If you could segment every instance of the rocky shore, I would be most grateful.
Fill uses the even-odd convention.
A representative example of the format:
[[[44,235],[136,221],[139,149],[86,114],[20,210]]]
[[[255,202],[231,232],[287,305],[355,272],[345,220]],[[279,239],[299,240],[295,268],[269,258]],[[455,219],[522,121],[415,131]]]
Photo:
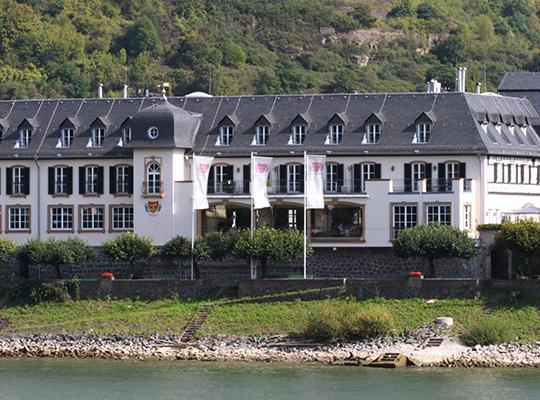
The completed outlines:
[[[511,343],[502,345],[480,346],[466,346],[439,327],[422,327],[414,332],[408,332],[396,338],[380,338],[373,340],[333,344],[314,343],[280,336],[264,337],[227,337],[223,336],[203,338],[195,342],[187,343],[178,343],[178,337],[156,337],[117,335],[66,335],[62,334],[25,336],[7,335],[0,337],[0,357],[25,357],[92,358],[154,361],[165,360],[234,361],[290,363],[320,363],[334,365],[368,365],[386,353],[398,353],[407,357],[410,365],[444,367],[540,367],[540,347],[536,344]],[[428,346],[429,337],[443,339],[439,346],[433,347]]]

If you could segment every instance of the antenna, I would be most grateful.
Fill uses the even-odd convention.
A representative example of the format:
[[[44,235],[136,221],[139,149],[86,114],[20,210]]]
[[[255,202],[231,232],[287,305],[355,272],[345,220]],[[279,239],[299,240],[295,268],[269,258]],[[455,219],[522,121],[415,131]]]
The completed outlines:
[[[212,87],[212,72],[211,65],[209,65],[209,93],[207,94],[211,95],[212,90],[211,85]]]

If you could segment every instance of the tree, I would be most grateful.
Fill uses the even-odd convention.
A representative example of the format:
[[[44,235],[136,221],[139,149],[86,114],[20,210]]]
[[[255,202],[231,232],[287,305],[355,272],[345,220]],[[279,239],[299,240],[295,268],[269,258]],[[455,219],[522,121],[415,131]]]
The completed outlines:
[[[60,267],[64,265],[84,262],[94,258],[96,254],[92,247],[88,245],[85,241],[77,237],[70,237],[64,240],[58,240],[52,237],[45,241],[38,239],[31,239],[24,245],[20,247],[18,256],[20,260],[29,264],[44,264],[49,265],[55,268],[56,275],[57,279],[62,279],[62,275]]]
[[[430,223],[404,229],[393,242],[393,250],[396,255],[403,258],[416,257],[421,257],[427,259],[429,263],[429,277],[436,277],[434,260],[444,258],[455,258],[470,259],[479,253],[479,249],[475,247],[475,240],[469,237],[467,233],[456,227],[434,223]]]
[[[455,64],[466,60],[466,54],[464,50],[465,46],[463,39],[456,35],[451,35],[445,40],[440,44],[433,49],[433,53],[437,56],[441,63],[455,65]]]
[[[267,278],[267,261],[287,261],[303,257],[304,239],[303,233],[297,230],[282,230],[262,228],[253,231],[253,241],[251,238],[251,231],[248,229],[239,233],[232,250],[232,257],[247,259],[253,258],[261,262],[262,277]],[[307,253],[309,256],[312,252],[311,244],[308,241],[307,248]]]
[[[161,40],[157,30],[151,20],[146,16],[139,19],[132,25],[128,31],[128,40],[126,49],[130,55],[136,57],[142,52],[148,52],[153,57],[158,57],[162,54]]]
[[[191,242],[189,238],[179,235],[177,235],[164,244],[161,248],[159,252],[160,256],[163,260],[173,262],[177,262],[179,267],[179,271],[181,271],[181,259],[187,259],[191,257]]]
[[[17,248],[17,242],[14,240],[8,237],[0,237],[0,261],[5,261],[7,257],[16,252]]]
[[[497,245],[523,254],[527,258],[528,272],[528,277],[532,279],[534,276],[534,262],[540,255],[540,223],[531,219],[525,219],[517,221],[508,221],[503,224],[500,230],[495,234],[494,238]]]
[[[412,4],[411,0],[399,0],[394,8],[393,7],[392,13],[393,13],[395,17],[409,17],[414,16],[415,12],[415,10]]]
[[[370,28],[376,25],[377,18],[371,13],[371,7],[366,4],[360,3],[355,7],[353,12],[349,14],[358,21],[362,27]]]
[[[102,249],[104,254],[108,257],[117,260],[128,261],[130,265],[130,277],[133,278],[134,272],[134,263],[137,261],[149,258],[156,254],[157,250],[153,242],[153,238],[150,238],[128,232],[124,232],[118,237],[108,239],[102,242]]]

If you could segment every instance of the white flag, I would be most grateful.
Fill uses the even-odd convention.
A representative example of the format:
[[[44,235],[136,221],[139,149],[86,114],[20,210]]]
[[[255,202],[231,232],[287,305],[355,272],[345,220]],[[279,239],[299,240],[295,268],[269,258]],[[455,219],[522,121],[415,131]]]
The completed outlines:
[[[325,166],[325,156],[315,155],[307,155],[306,158],[307,171],[306,192],[306,209],[324,209],[324,188]]]
[[[271,168],[272,158],[264,157],[252,157],[252,187],[251,191],[255,209],[270,207],[267,190],[268,176]]]
[[[205,209],[209,208],[207,197],[208,178],[211,166],[214,158],[212,157],[197,156],[193,156],[194,169],[194,173],[193,182],[194,183],[193,194],[194,199],[193,204],[193,209]]]

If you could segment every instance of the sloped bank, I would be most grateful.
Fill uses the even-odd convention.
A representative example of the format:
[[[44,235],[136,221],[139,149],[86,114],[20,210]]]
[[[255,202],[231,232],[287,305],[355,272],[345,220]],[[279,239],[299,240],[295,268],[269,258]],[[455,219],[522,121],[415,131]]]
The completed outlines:
[[[460,344],[454,339],[443,334],[443,343],[440,347],[430,348],[425,346],[425,340],[402,337],[395,340],[387,338],[330,345],[303,342],[282,337],[219,337],[205,338],[193,343],[177,343],[177,337],[153,337],[114,335],[69,335],[58,334],[28,336],[6,335],[0,337],[0,356],[5,357],[95,358],[140,361],[179,360],[264,362],[289,363],[319,363],[333,365],[367,365],[386,352],[398,352],[407,356],[411,362],[418,366],[449,367],[540,367],[540,350],[537,345],[513,343],[495,346],[479,346],[471,347]]]

